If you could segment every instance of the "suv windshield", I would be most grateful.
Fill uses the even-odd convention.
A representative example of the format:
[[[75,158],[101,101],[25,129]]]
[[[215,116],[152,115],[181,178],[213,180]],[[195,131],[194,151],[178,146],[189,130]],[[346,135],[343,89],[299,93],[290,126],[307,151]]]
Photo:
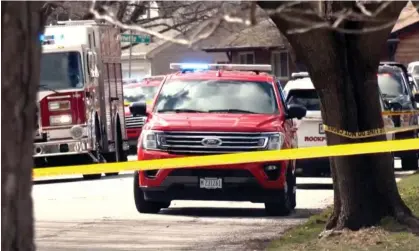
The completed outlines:
[[[383,72],[378,74],[378,83],[380,90],[382,93],[384,97],[395,97],[406,94],[405,93],[405,89],[403,83],[403,78],[401,74],[402,73],[389,73]]]
[[[294,90],[290,90],[288,96],[287,95],[288,102],[286,103],[290,104],[294,104],[303,105],[309,111],[319,111],[320,109],[320,101],[317,92],[313,89],[296,89]]]
[[[55,90],[71,89],[76,88],[81,88],[84,86],[83,81],[82,65],[81,60],[81,56],[79,52],[74,51],[70,52],[43,53],[41,59],[40,84],[40,88],[44,89]]]
[[[259,82],[235,80],[173,80],[164,84],[156,102],[155,111],[160,112],[168,112],[172,111],[187,112],[215,112],[238,113],[273,114],[279,112],[275,96],[273,85],[267,82]]]
[[[148,101],[153,99],[158,89],[158,86],[138,86],[134,87],[125,87],[123,91],[124,93],[124,101],[129,103],[134,102],[148,102]]]

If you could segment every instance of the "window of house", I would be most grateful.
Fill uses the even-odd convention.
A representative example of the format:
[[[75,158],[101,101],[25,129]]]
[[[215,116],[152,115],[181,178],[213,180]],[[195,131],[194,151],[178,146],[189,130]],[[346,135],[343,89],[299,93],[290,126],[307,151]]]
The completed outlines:
[[[272,52],[272,64],[273,72],[277,77],[281,79],[288,78],[289,76],[289,56],[288,51],[276,51]]]
[[[240,52],[239,55],[239,63],[242,64],[255,64],[255,57],[254,52]]]

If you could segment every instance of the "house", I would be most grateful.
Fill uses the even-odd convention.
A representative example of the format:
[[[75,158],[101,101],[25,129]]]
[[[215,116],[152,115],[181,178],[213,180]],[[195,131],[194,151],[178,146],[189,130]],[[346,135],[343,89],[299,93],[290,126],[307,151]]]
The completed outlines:
[[[217,44],[202,49],[205,51],[211,53],[218,53],[222,52],[226,54],[229,62],[240,64],[272,64],[273,72],[281,81],[287,81],[292,73],[300,68],[296,64],[291,58],[292,50],[289,44],[283,35],[278,30],[274,23],[269,19],[264,19],[253,26],[236,33],[232,34]]]
[[[392,31],[389,39],[387,42],[388,47],[386,52],[383,57],[384,60],[387,60],[400,62],[406,65],[411,62],[419,60],[419,14],[417,9],[413,5],[410,1],[402,11],[397,22],[394,27]]]
[[[208,63],[227,62],[228,58],[225,53],[208,53],[200,49],[209,44],[217,44],[224,37],[233,32],[237,32],[239,29],[239,25],[222,25],[213,32],[211,36],[197,43],[192,47],[157,38],[152,37],[149,44],[142,43],[132,47],[131,56],[131,61],[130,58],[130,54],[129,43],[122,43],[122,47],[125,48],[122,52],[122,64],[123,78],[126,79],[131,78],[140,79],[148,75],[160,75],[169,73],[171,71],[169,67],[171,62],[185,62]],[[184,34],[175,30],[170,30],[163,34],[171,38],[184,38],[197,27],[195,26]]]

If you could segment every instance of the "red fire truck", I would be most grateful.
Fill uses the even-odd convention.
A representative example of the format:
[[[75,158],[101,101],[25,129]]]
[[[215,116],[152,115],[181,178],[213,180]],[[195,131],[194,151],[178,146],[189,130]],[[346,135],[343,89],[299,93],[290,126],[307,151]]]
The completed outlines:
[[[137,141],[139,136],[146,117],[132,116],[129,109],[129,105],[134,102],[144,102],[150,105],[153,101],[156,94],[161,83],[164,79],[164,74],[159,76],[153,76],[142,79],[139,83],[130,83],[124,85],[124,99],[125,111],[126,131],[130,148],[135,152],[136,152]]]
[[[128,146],[125,127],[122,81],[120,37],[120,29],[91,21],[66,21],[53,26],[47,26],[44,33],[40,37],[43,47],[41,62],[40,83],[38,94],[37,127],[35,134],[34,153],[35,167],[61,166],[94,163],[127,161]],[[84,175],[84,178],[95,179],[102,177],[100,173]],[[114,175],[118,173],[109,173],[106,175]]]

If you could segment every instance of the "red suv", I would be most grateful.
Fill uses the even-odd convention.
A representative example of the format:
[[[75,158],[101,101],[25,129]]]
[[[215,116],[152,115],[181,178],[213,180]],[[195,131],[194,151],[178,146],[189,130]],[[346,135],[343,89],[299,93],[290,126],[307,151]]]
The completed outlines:
[[[125,111],[126,132],[128,137],[129,143],[131,149],[136,149],[138,138],[141,132],[141,129],[145,121],[145,117],[133,117],[129,109],[129,105],[134,102],[143,102],[151,104],[158,90],[159,85],[160,85],[164,78],[164,76],[154,76],[147,78],[145,78],[139,82],[135,83],[128,83],[123,86]]]
[[[171,64],[171,69],[180,71],[166,77],[160,88],[150,112],[143,103],[136,103],[130,106],[131,112],[136,116],[148,116],[138,143],[138,160],[144,160],[242,152],[287,149],[296,147],[295,132],[292,119],[305,117],[306,109],[299,105],[286,106],[279,81],[273,76],[259,72],[271,71],[271,65],[205,65]],[[296,207],[296,194],[295,161],[278,161],[276,162],[259,162],[242,164],[200,167],[198,162],[195,168],[173,169],[164,169],[156,171],[137,171],[134,175],[134,197],[137,210],[142,213],[157,213],[160,209],[169,207],[172,200],[207,200],[230,201],[249,201],[257,203],[265,203],[266,212],[270,215],[288,215]]]

